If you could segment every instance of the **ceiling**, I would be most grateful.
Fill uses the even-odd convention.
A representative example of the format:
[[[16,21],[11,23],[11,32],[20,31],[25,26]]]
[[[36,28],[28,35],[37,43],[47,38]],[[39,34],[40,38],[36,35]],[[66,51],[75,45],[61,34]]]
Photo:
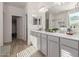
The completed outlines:
[[[39,5],[43,7],[40,8],[45,7],[49,10],[49,11],[53,13],[57,13],[62,11],[71,9],[75,7],[76,2],[39,2]],[[4,2],[7,4],[14,5],[15,6],[24,8],[26,6],[26,2]],[[31,3],[32,3],[32,2],[31,1]]]
[[[19,7],[24,8],[26,6],[26,2],[5,2],[3,3],[7,4]]]

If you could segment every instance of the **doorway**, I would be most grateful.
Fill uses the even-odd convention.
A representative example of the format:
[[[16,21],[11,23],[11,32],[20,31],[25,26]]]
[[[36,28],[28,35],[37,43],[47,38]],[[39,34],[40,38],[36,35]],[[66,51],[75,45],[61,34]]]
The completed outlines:
[[[12,40],[16,39],[17,37],[17,16],[12,16]]]
[[[17,39],[21,39],[21,29],[22,23],[21,25],[22,20],[21,22],[22,18],[21,16],[12,16],[12,40]]]

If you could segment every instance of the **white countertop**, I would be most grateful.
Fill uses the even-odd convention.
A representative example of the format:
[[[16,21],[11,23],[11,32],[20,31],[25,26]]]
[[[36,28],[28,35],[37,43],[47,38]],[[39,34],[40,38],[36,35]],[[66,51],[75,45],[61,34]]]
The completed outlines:
[[[57,33],[43,31],[33,30],[32,31],[45,34],[47,35],[51,35],[56,36],[62,38],[60,37],[70,39],[72,40],[76,40],[79,41],[79,34],[68,35],[65,33],[59,33],[55,32]]]

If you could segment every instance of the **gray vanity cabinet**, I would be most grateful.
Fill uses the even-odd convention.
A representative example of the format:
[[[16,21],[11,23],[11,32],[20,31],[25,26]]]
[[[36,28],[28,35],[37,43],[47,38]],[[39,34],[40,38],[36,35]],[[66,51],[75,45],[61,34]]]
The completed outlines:
[[[33,34],[31,35],[35,37],[32,37],[33,42],[32,40],[33,44],[34,48],[35,47],[42,52],[45,56],[52,57],[79,57],[79,40],[73,39],[71,39],[66,36],[67,37],[57,36],[53,34],[52,35],[50,34],[39,32],[34,31],[30,34]]]
[[[48,36],[48,57],[59,57],[59,38],[57,37],[52,36]]]

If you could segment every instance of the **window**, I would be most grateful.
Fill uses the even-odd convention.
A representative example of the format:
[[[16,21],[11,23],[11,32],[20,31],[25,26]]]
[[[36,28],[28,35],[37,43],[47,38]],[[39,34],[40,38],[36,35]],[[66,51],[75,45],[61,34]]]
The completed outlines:
[[[75,12],[77,13],[73,13],[69,15],[69,20],[70,26],[79,26],[79,12]]]

